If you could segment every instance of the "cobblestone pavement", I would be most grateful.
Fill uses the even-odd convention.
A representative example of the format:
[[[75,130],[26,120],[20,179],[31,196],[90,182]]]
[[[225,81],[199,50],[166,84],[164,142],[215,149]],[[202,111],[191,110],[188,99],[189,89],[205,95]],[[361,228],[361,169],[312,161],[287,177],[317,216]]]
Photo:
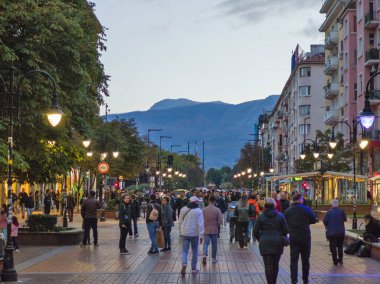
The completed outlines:
[[[152,256],[146,255],[150,245],[145,225],[142,219],[139,225],[140,238],[127,238],[127,249],[133,253],[128,256],[119,254],[118,245],[119,229],[115,220],[108,220],[99,224],[99,247],[89,246],[83,249],[78,246],[46,247],[21,247],[21,253],[15,253],[15,263],[19,278],[19,282],[32,283],[67,283],[166,283],[265,283],[265,277],[263,263],[256,243],[251,243],[247,249],[240,249],[237,244],[229,244],[228,228],[222,228],[222,238],[218,240],[218,263],[214,264],[208,262],[205,266],[198,262],[199,274],[195,275],[187,273],[186,277],[182,277],[179,272],[181,268],[181,256],[177,230],[175,226],[172,235],[174,240],[171,253],[162,253]],[[310,277],[310,283],[380,283],[380,262],[367,258],[359,258],[355,256],[344,256],[344,265],[340,267],[333,266],[327,242],[324,236],[324,230],[322,224],[312,225],[313,238]],[[286,248],[281,260],[278,283],[290,283],[289,264],[289,248]],[[80,226],[80,217],[76,216],[77,221],[73,225]]]

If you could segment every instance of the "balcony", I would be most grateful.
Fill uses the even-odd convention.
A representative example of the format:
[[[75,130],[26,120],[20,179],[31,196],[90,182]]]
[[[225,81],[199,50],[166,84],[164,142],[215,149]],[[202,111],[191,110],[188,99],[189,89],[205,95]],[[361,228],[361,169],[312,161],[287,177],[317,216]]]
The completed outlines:
[[[324,119],[324,123],[327,125],[332,125],[337,122],[339,121],[339,110],[337,109],[332,109],[334,110],[326,111],[325,112]]]
[[[331,75],[335,73],[338,69],[338,58],[337,56],[333,56],[335,57],[327,58],[325,65],[324,73],[327,75]]]
[[[369,100],[371,105],[373,105],[380,104],[380,90],[373,90],[369,92]]]
[[[339,83],[335,82],[331,83],[330,83],[325,86],[324,85],[325,95],[325,99],[334,99],[339,93]]]
[[[327,36],[325,39],[325,49],[327,50],[331,50],[337,45],[339,40],[338,36],[338,32],[336,31],[331,31]]]
[[[374,12],[370,12],[365,15],[365,23],[364,28],[367,29],[374,29],[379,25],[379,21],[378,21],[377,17]]]
[[[320,13],[327,13],[332,6],[334,2],[334,0],[324,0],[322,6],[320,10]]]
[[[365,56],[365,66],[370,67],[370,66],[379,64],[379,50],[375,48],[371,48],[370,50],[366,51]]]

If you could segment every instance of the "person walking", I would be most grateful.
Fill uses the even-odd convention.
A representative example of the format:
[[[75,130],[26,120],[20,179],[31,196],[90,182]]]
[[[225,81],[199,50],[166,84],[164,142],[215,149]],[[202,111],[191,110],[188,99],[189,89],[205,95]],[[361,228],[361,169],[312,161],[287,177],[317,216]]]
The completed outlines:
[[[51,196],[49,192],[47,191],[44,197],[44,214],[50,215],[48,214],[50,214],[51,204]]]
[[[216,207],[216,199],[214,196],[210,196],[208,204],[210,204],[202,210],[203,214],[204,222],[204,232],[203,255],[202,262],[205,266],[206,262],[207,264],[208,248],[211,240],[212,250],[211,259],[212,263],[217,263],[216,254],[217,256],[217,245],[218,229],[223,222],[223,217],[222,213],[220,209]]]
[[[19,247],[17,241],[18,234],[19,224],[17,217],[14,215],[12,216],[11,231],[11,237],[13,245],[14,248],[16,252],[20,252]]]
[[[235,210],[237,206],[238,202],[236,201],[231,201],[228,207],[227,216],[227,222],[229,223],[230,239],[230,243],[232,243],[234,238],[235,238],[235,233],[236,227],[237,217],[235,214]]]
[[[98,222],[97,213],[98,210],[101,209],[101,205],[99,201],[95,199],[95,191],[91,191],[90,194],[89,198],[85,199],[83,203],[81,209],[81,215],[83,219],[83,224],[84,230],[83,241],[81,245],[81,247],[86,247],[86,246],[88,239],[90,230],[92,227],[94,240],[93,242],[95,247],[99,246],[98,242],[98,238],[97,223]]]
[[[33,213],[35,204],[34,203],[34,196],[33,198],[34,194],[33,193],[29,193],[31,194],[27,197],[25,204],[25,206],[27,213],[27,218],[29,218],[32,214]]]
[[[128,232],[128,231],[131,226],[132,213],[131,202],[131,198],[126,194],[122,196],[122,201],[119,207],[119,221],[120,235],[119,244],[120,254],[125,255],[129,255],[130,253],[126,248],[126,239]]]
[[[276,204],[276,205],[275,209],[279,212],[283,212],[281,205],[281,203],[279,199],[277,198],[277,194],[278,195],[276,191],[273,191],[271,195],[271,197],[275,200]]]
[[[73,195],[71,191],[70,191],[67,197],[67,204],[66,208],[68,213],[69,221],[69,222],[73,222],[74,210],[76,203]]]
[[[157,203],[155,194],[151,194],[150,197],[150,202],[147,208],[146,220],[148,232],[149,232],[149,237],[151,241],[151,246],[149,251],[148,252],[149,255],[151,255],[159,253],[159,251],[156,236],[157,231],[160,225],[161,227],[162,225],[162,210],[161,206]]]
[[[257,201],[255,199],[255,194],[251,194],[251,195],[248,201],[249,207],[249,217],[248,236],[248,242],[250,242],[251,237],[254,243],[256,241],[254,236],[253,233],[253,228],[259,214],[260,209],[259,208]]]
[[[290,262],[291,278],[292,284],[298,282],[298,265],[299,255],[301,255],[302,265],[302,277],[304,284],[308,283],[308,279],[310,266],[311,240],[311,236],[310,225],[316,223],[317,221],[315,214],[311,209],[303,204],[304,200],[302,194],[296,192],[293,197],[293,205],[285,211],[284,214],[288,224],[290,240],[290,256],[291,260]]]
[[[138,238],[139,234],[138,233],[138,227],[137,225],[138,219],[140,216],[140,205],[134,194],[132,194],[131,197],[131,222],[133,222],[133,233],[132,231],[132,223],[129,229],[129,233],[130,237],[132,237],[132,233],[134,237],[134,238]]]
[[[283,212],[290,207],[290,203],[288,199],[286,198],[286,194],[285,192],[281,192],[280,195],[280,201],[282,212]]]
[[[283,214],[275,211],[276,203],[273,198],[267,198],[264,206],[266,210],[257,219],[254,226],[253,231],[255,237],[259,242],[259,249],[264,261],[266,279],[268,284],[275,284],[276,282],[279,270],[279,262],[284,249],[284,240],[288,233],[288,226]]]
[[[198,247],[198,241],[201,245],[203,241],[204,231],[204,222],[202,210],[199,208],[199,204],[200,200],[196,196],[192,196],[189,201],[190,201],[186,206],[182,208],[179,218],[179,232],[182,239],[182,266],[181,273],[184,277],[186,273],[188,253],[191,244],[192,251],[191,270],[192,273],[197,273],[200,271],[197,269]]]
[[[170,204],[170,199],[167,195],[162,198],[162,226],[164,234],[164,238],[165,246],[161,251],[165,252],[167,251],[171,251],[171,230],[174,225],[173,216],[173,212],[172,208]]]
[[[238,204],[235,210],[235,214],[237,217],[236,232],[236,236],[238,239],[240,248],[243,248],[248,246],[248,236],[249,214],[249,209],[247,195],[246,193],[243,193],[240,199],[239,198]]]
[[[23,219],[25,216],[25,207],[26,201],[28,197],[28,194],[26,193],[24,188],[22,188],[21,191],[18,196],[19,204],[21,208],[22,216]]]
[[[175,206],[175,210],[177,210],[177,215],[179,219],[181,209],[187,205],[189,201],[187,197],[186,196],[185,192],[181,192],[179,197],[176,200]]]
[[[221,191],[220,190],[217,194],[216,201],[216,207],[219,208],[222,213],[223,217],[225,217],[225,212],[226,212],[228,207],[227,204],[226,198],[223,196],[223,192]],[[220,238],[220,227],[219,225],[218,234],[218,238]],[[223,225],[225,225],[224,223]]]
[[[330,251],[332,255],[333,264],[338,266],[338,263],[343,266],[343,243],[345,235],[345,227],[344,223],[347,221],[347,217],[345,211],[339,208],[338,209],[339,201],[335,199],[331,201],[332,208],[326,213],[323,222],[326,228],[326,236],[329,241],[330,247]]]

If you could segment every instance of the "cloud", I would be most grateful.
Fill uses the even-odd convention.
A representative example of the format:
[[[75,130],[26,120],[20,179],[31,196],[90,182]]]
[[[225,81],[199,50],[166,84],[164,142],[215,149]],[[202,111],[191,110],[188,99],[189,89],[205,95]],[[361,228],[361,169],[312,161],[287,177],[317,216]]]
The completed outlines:
[[[319,29],[320,23],[317,22],[310,18],[309,18],[305,27],[299,31],[300,34],[306,37],[313,38],[320,37],[321,35],[321,33],[319,31]]]
[[[309,8],[318,7],[321,5],[320,1],[310,0],[224,0],[219,4],[217,5],[217,9],[221,11],[224,15],[229,16],[237,16],[247,23],[258,22],[268,17],[277,17],[286,13],[287,14],[290,12],[303,10]]]

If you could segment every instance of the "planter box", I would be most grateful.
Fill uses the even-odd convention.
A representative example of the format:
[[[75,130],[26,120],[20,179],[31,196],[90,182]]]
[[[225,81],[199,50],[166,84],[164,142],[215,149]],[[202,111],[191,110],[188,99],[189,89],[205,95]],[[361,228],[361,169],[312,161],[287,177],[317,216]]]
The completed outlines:
[[[77,245],[83,240],[83,236],[84,230],[77,228],[72,228],[72,230],[65,231],[59,232],[37,232],[19,231],[17,240],[20,245],[29,245],[42,246],[49,245],[47,246],[54,245]]]
[[[115,219],[116,217],[116,212],[113,208],[113,210],[105,210],[105,216],[107,220],[107,218],[111,219]],[[102,217],[101,216],[101,211],[98,211],[97,214],[98,214],[98,218]]]
[[[367,244],[371,246],[371,258],[375,259],[379,261],[380,261],[380,243],[376,243],[364,242]],[[344,242],[344,245],[347,246],[353,242],[354,241],[358,240],[358,239],[363,241],[363,238],[352,232],[346,231]]]

